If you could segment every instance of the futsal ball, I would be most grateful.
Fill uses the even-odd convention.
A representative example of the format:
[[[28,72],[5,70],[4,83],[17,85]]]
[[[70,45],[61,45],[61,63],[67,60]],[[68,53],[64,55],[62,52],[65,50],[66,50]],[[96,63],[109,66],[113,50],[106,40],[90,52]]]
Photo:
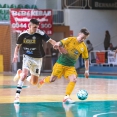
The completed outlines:
[[[77,95],[78,99],[83,100],[87,99],[88,95],[88,92],[86,90],[82,89],[78,91]]]

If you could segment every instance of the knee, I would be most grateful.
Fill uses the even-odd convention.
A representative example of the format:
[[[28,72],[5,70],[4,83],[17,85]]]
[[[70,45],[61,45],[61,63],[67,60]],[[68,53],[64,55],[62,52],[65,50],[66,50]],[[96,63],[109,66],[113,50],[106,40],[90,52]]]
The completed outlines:
[[[21,73],[21,79],[24,80],[27,78],[27,74],[23,73]]]
[[[31,84],[33,85],[37,85],[38,83],[38,77],[34,77],[36,78],[31,78]]]
[[[31,84],[33,85],[37,85],[38,82],[32,81]]]
[[[72,79],[71,82],[77,83],[75,82],[77,82],[77,78],[76,77]]]
[[[74,80],[75,84],[77,82],[77,78],[75,78]]]

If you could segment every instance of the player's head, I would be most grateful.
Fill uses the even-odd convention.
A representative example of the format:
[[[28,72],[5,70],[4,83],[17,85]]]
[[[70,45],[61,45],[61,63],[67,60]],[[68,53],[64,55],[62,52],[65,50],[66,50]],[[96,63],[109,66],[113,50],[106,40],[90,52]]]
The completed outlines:
[[[90,34],[86,28],[82,28],[79,33],[77,38],[79,42],[83,42],[89,35]]]
[[[39,21],[36,19],[31,19],[29,23],[29,28],[32,33],[36,32],[37,28],[38,30],[39,25]]]

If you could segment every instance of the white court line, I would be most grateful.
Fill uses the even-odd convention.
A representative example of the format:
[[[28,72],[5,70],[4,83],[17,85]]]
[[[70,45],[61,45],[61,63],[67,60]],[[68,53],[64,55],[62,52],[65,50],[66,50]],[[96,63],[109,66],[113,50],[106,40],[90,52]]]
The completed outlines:
[[[98,117],[99,115],[103,115],[113,113],[117,113],[117,112],[110,112],[106,113],[102,113],[94,115],[93,117]]]

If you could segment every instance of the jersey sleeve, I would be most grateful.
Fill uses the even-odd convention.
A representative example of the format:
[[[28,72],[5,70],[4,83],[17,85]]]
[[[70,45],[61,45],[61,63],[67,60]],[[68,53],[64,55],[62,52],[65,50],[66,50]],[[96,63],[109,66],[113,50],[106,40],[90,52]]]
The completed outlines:
[[[85,45],[84,52],[82,54],[82,58],[86,59],[90,58],[89,57],[88,51],[86,46]]]
[[[73,38],[69,37],[64,39],[63,39],[59,42],[61,42],[63,46],[68,44],[71,40]]]
[[[43,40],[46,42],[48,42],[49,39],[51,39],[46,33],[41,30],[37,30],[37,33],[41,35]]]
[[[23,34],[21,34],[18,36],[17,43],[18,44],[22,44],[23,42]]]

